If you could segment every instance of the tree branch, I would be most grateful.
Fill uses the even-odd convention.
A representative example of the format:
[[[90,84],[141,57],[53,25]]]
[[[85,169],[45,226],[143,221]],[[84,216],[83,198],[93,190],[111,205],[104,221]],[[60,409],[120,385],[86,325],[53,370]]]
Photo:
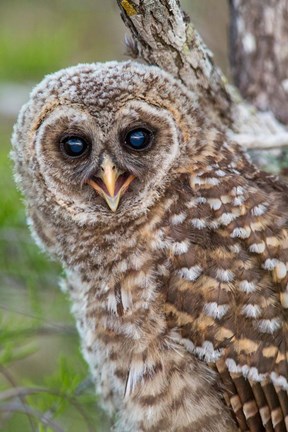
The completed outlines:
[[[200,36],[190,22],[189,16],[182,11],[179,0],[117,0],[124,23],[130,29],[134,42],[132,48],[135,57],[141,58],[149,64],[157,65],[179,79],[186,87],[194,92],[198,97],[201,105],[207,109],[209,115],[216,121],[227,124],[231,123],[230,111],[231,107],[231,99],[226,87],[225,80],[221,72],[214,64],[211,52],[207,49]]]
[[[199,99],[201,107],[213,122],[220,127],[226,126],[231,137],[240,144],[247,148],[272,148],[288,145],[288,131],[274,116],[271,112],[263,113],[242,99],[238,91],[230,85],[219,69],[215,66],[212,55],[191,23],[188,17],[181,9],[179,0],[117,0],[124,23],[130,29],[133,40],[129,47],[134,57],[142,59],[148,63],[156,65],[167,71],[182,82],[187,88],[195,93]]]

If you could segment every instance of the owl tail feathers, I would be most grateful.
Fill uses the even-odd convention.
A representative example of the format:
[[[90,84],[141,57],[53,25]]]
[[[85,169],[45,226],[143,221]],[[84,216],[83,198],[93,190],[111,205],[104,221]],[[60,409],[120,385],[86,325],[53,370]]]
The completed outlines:
[[[226,403],[232,410],[234,414],[241,431],[245,431],[258,432],[264,430],[270,432],[288,432],[288,395],[287,391],[288,387],[286,377],[278,375],[275,371],[268,374],[259,374],[255,367],[241,366],[237,365],[233,359],[221,359],[216,363],[216,367],[225,388],[224,395]]]

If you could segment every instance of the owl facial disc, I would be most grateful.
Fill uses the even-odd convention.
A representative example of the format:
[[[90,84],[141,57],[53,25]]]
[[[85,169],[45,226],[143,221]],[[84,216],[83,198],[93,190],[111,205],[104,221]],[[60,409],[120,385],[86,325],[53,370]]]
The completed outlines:
[[[121,196],[125,193],[128,188],[130,184],[135,178],[135,176],[126,172],[119,170],[108,155],[105,156],[99,170],[97,172],[92,179],[87,180],[87,183],[91,186],[104,198],[110,209],[114,212],[117,210],[120,200]]]

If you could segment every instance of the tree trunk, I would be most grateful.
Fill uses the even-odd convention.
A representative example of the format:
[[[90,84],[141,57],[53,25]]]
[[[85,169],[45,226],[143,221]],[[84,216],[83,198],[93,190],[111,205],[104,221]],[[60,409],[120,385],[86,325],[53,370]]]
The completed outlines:
[[[231,25],[230,30],[230,58],[234,80],[243,97],[262,111],[272,110],[277,119],[288,125],[288,0],[230,0]]]

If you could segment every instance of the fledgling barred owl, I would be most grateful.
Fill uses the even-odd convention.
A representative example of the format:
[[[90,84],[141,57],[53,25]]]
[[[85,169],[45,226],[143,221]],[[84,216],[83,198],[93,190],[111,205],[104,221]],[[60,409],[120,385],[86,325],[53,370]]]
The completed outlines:
[[[79,65],[48,76],[35,89],[20,114],[13,136],[13,155],[17,182],[25,197],[29,222],[38,244],[62,262],[67,274],[66,288],[71,298],[84,353],[105,407],[111,413],[117,412],[115,430],[125,432],[171,432],[288,431],[287,362],[288,290],[287,286],[288,244],[288,188],[278,180],[256,170],[235,144],[227,141],[224,133],[215,129],[209,118],[204,117],[194,95],[168,74],[155,67],[141,65],[133,62],[110,62],[105,64]]]

